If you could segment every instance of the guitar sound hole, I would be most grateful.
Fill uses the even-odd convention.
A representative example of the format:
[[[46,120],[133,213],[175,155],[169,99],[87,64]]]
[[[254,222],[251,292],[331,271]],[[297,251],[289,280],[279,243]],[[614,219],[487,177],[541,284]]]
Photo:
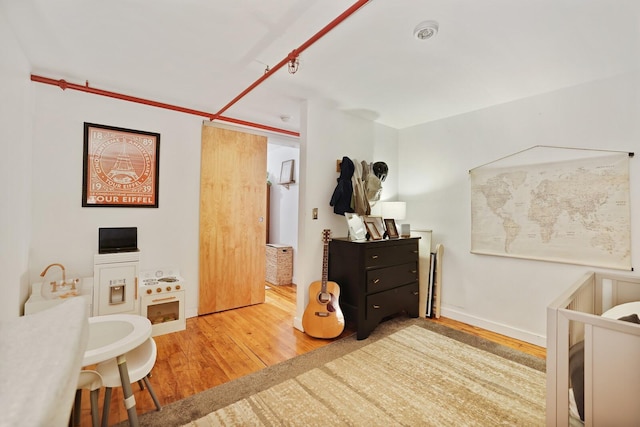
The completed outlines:
[[[336,311],[335,307],[334,306],[335,299],[333,294],[326,292],[320,292],[317,296],[318,302],[321,304],[326,305],[326,309],[328,313],[332,313]]]
[[[318,295],[318,301],[323,304],[328,304],[331,300],[332,297],[330,293],[326,292],[320,292]]]

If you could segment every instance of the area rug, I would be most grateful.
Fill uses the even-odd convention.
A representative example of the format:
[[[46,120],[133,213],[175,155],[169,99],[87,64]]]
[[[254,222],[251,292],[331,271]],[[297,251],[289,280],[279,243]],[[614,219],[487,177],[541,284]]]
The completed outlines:
[[[545,425],[545,384],[544,361],[477,337],[473,337],[423,319],[408,319],[404,318],[382,323],[367,340],[357,341],[354,336],[346,338],[314,351],[164,407],[161,412],[152,412],[139,416],[142,426],[301,426],[326,425],[379,426],[495,426],[499,425],[540,426]]]

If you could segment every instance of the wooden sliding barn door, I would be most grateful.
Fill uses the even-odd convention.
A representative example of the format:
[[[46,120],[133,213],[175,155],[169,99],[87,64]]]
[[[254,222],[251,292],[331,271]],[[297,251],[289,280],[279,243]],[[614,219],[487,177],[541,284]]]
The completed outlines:
[[[266,179],[267,157],[267,137],[203,125],[202,134],[200,212],[199,279],[199,314],[206,314],[265,302]]]

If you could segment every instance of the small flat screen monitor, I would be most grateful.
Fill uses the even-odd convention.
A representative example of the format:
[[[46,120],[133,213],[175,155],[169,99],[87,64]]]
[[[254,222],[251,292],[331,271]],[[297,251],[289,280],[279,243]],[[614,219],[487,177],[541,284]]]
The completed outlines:
[[[108,253],[129,252],[138,251],[137,242],[137,227],[111,227],[109,228],[99,228],[99,253],[102,254]]]

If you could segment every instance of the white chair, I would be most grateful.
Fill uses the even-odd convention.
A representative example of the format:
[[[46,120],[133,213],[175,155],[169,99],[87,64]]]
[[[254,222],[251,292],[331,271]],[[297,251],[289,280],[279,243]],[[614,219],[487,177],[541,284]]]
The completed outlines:
[[[79,426],[80,424],[82,390],[85,389],[90,391],[92,426],[99,427],[98,400],[99,391],[102,386],[102,377],[98,372],[91,370],[81,370],[78,381],[76,394],[72,417],[74,427],[75,426]]]
[[[144,381],[157,409],[162,409],[149,381],[149,377],[156,360],[157,354],[157,349],[155,341],[150,337],[147,341],[125,355],[127,367],[131,383],[137,382],[142,390],[144,388],[141,381]],[[108,421],[112,388],[122,386],[118,368],[115,358],[98,364],[96,369],[102,377],[102,383],[105,388],[105,394],[102,418],[102,425],[106,427],[108,425]]]

